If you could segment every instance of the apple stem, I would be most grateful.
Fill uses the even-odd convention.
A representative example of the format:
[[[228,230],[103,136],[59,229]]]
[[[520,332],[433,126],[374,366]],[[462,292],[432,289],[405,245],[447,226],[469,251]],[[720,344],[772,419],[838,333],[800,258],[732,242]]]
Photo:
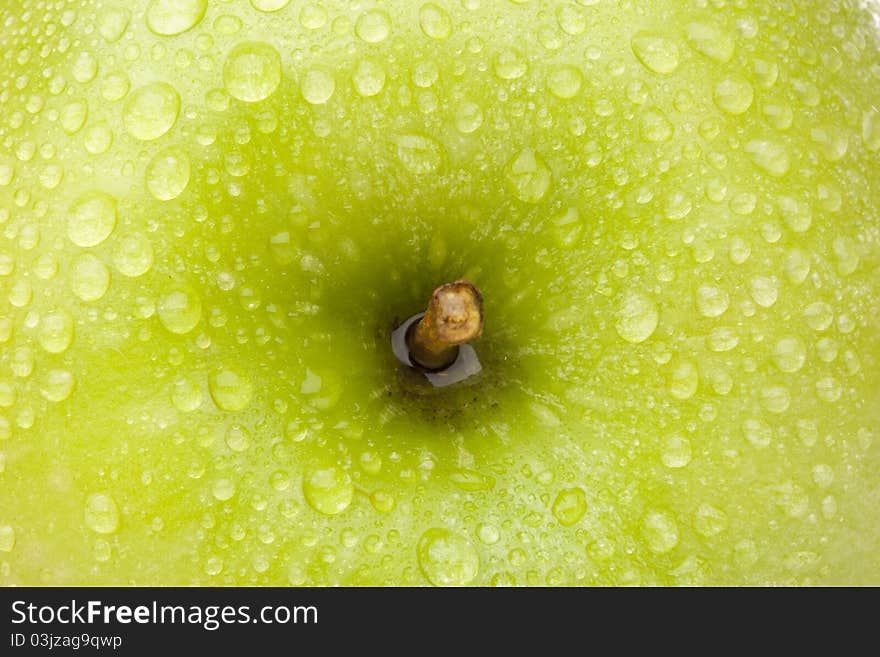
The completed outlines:
[[[462,279],[439,286],[434,290],[426,311],[421,320],[411,326],[406,337],[406,343],[409,350],[411,360],[426,371],[435,372],[445,370],[455,362],[458,355],[459,345],[464,344],[480,336],[483,329],[482,295],[474,285],[466,280]]]

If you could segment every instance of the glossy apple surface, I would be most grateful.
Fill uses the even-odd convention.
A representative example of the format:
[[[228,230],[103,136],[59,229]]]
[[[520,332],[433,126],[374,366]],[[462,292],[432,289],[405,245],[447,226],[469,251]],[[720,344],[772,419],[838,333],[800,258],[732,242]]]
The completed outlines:
[[[876,22],[861,3],[646,1],[321,2],[173,0],[37,2],[13,0],[0,8],[0,583],[7,584],[797,584],[880,583],[880,63]],[[396,365],[388,341],[394,324],[421,310],[435,285],[466,275],[486,298],[486,330],[477,347],[485,371],[468,383],[438,391]]]

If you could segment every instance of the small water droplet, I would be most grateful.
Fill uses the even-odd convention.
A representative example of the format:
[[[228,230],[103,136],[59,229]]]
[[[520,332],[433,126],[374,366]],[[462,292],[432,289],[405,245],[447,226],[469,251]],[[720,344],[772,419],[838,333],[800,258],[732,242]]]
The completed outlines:
[[[799,338],[794,336],[791,336],[780,339],[773,348],[772,357],[773,361],[777,368],[782,372],[791,373],[799,371],[805,363],[806,355],[806,344]]]
[[[834,316],[833,311],[830,305],[824,302],[815,302],[804,308],[804,316],[807,323],[812,329],[818,332],[826,330],[832,323]]]
[[[251,434],[247,427],[239,424],[233,424],[226,430],[225,442],[230,449],[235,452],[241,452],[245,451],[250,447],[251,441]]]
[[[428,581],[435,586],[465,586],[475,579],[479,571],[479,555],[471,543],[463,537],[444,528],[432,528],[424,532],[420,538],[416,550],[420,569]]]
[[[729,296],[726,290],[717,286],[707,285],[701,285],[696,292],[696,304],[698,312],[705,317],[717,317],[723,314],[729,308]]]
[[[659,554],[667,553],[676,547],[679,541],[679,533],[676,521],[670,514],[664,511],[651,510],[641,519],[641,535],[650,550]]]
[[[105,153],[111,146],[113,139],[113,134],[106,122],[99,122],[91,125],[86,131],[84,138],[84,147],[89,154],[97,155]]]
[[[780,414],[788,410],[791,400],[791,394],[789,390],[786,386],[777,384],[763,386],[760,391],[760,399],[762,407],[770,413]]]
[[[668,118],[662,111],[657,108],[650,108],[641,115],[640,129],[640,133],[643,139],[649,142],[655,143],[667,141],[672,138],[674,131],[674,127]]]
[[[561,29],[567,34],[571,36],[578,36],[584,33],[587,28],[587,19],[584,11],[572,4],[567,4],[560,7],[557,11],[557,21]]]
[[[662,463],[669,468],[676,469],[684,467],[688,465],[692,458],[692,450],[690,442],[687,438],[679,434],[672,434],[665,439],[661,459]]]
[[[63,369],[54,369],[47,371],[40,385],[40,394],[49,401],[55,403],[63,401],[71,395],[75,385],[75,380],[72,373]]]
[[[131,12],[125,8],[108,8],[100,16],[98,20],[98,30],[102,37],[109,43],[114,43],[121,38],[128,26],[131,16]]]
[[[790,158],[785,146],[777,142],[766,140],[752,140],[745,144],[744,149],[754,165],[764,172],[774,177],[781,177],[788,173],[790,166]]]
[[[256,102],[264,100],[274,93],[280,84],[282,75],[280,54],[273,46],[262,42],[246,42],[236,45],[227,55],[223,69],[224,86],[229,95],[244,102]]]
[[[661,36],[647,32],[639,32],[631,39],[631,47],[638,60],[650,71],[660,74],[667,75],[675,71],[679,64],[679,51],[675,43]]]
[[[73,100],[65,105],[60,112],[60,122],[64,131],[68,134],[72,135],[79,131],[84,124],[88,114],[88,104],[83,100]]]
[[[225,365],[212,373],[208,378],[210,395],[220,410],[232,412],[242,410],[248,406],[253,394],[253,385],[250,379],[239,371]]]
[[[181,286],[176,286],[161,295],[157,304],[157,314],[162,325],[168,330],[173,333],[182,335],[188,333],[194,329],[201,319],[202,309],[201,301],[194,290]]]
[[[760,419],[756,418],[752,418],[744,421],[743,426],[743,433],[749,443],[757,448],[761,449],[770,445],[773,435],[773,430],[767,423]]]
[[[227,501],[234,497],[236,489],[235,484],[230,478],[219,478],[213,482],[211,491],[214,498],[219,501]]]
[[[517,199],[526,203],[534,204],[540,202],[546,195],[550,188],[552,181],[552,174],[549,167],[541,156],[533,148],[524,148],[509,161],[504,169],[509,188]]]
[[[207,0],[153,0],[146,10],[146,22],[149,29],[156,34],[162,36],[174,36],[185,32],[196,26],[204,17],[208,4]]]
[[[73,64],[72,71],[75,80],[81,84],[86,84],[90,82],[97,76],[98,64],[97,60],[93,54],[87,51],[81,51],[78,55]]]
[[[844,158],[848,151],[849,141],[849,137],[845,128],[833,125],[823,125],[811,129],[810,134],[812,140],[817,146],[819,151],[826,160],[830,162],[837,162]]]
[[[86,526],[93,531],[100,534],[110,534],[116,532],[120,523],[119,510],[115,501],[111,496],[101,493],[95,493],[88,496],[85,503],[84,516]]]
[[[653,334],[657,327],[659,320],[659,310],[654,300],[639,292],[629,292],[622,295],[617,308],[615,328],[619,336],[626,341],[634,344],[644,342]]]
[[[129,96],[123,108],[123,123],[127,131],[132,137],[144,141],[154,140],[166,134],[173,126],[177,119],[180,107],[180,99],[176,90],[169,84],[162,82],[153,82],[138,89]]]
[[[452,21],[448,14],[444,9],[433,3],[426,3],[419,9],[419,24],[422,31],[428,37],[438,40],[443,40],[449,37],[452,32]]]
[[[528,70],[528,62],[526,58],[519,50],[512,48],[505,48],[496,55],[493,61],[493,69],[498,77],[505,80],[512,80],[517,79],[525,75]]]
[[[391,19],[386,11],[379,9],[374,9],[365,12],[359,16],[355,24],[355,33],[359,38],[368,43],[378,43],[384,41],[389,35],[391,31]]]
[[[838,401],[841,397],[843,391],[840,383],[834,376],[828,376],[818,379],[815,384],[817,395],[820,399],[829,403]]]
[[[456,111],[455,118],[455,124],[457,129],[464,134],[469,134],[475,131],[482,125],[484,117],[482,109],[479,105],[473,102],[466,101],[460,104]]]
[[[327,515],[336,515],[346,510],[350,505],[353,499],[354,491],[352,480],[348,472],[336,466],[330,466],[307,470],[303,480],[303,490],[307,503],[318,512]]]
[[[16,538],[14,528],[8,525],[0,525],[0,552],[10,552],[14,549]]]
[[[302,94],[305,100],[309,103],[315,105],[325,104],[333,96],[335,89],[335,81],[331,73],[322,69],[313,69],[306,72],[301,79],[300,88]]]
[[[692,397],[697,391],[699,384],[699,377],[696,365],[690,361],[684,361],[677,364],[670,373],[669,382],[669,390],[671,395],[677,399],[682,400],[686,400]]]
[[[760,276],[753,276],[749,282],[749,289],[752,299],[760,306],[766,308],[770,307],[775,304],[778,297],[778,283],[776,277]]]
[[[80,196],[69,208],[67,216],[67,233],[70,240],[76,245],[82,247],[93,247],[107,239],[114,229],[117,221],[117,200],[105,192],[93,191]]]
[[[739,343],[739,336],[734,328],[725,326],[719,326],[712,329],[707,337],[707,345],[710,350],[719,353],[729,351],[735,348]]]
[[[146,168],[145,177],[146,187],[156,200],[165,201],[172,200],[180,195],[188,185],[190,179],[191,167],[188,155],[181,147],[171,147],[155,155]]]

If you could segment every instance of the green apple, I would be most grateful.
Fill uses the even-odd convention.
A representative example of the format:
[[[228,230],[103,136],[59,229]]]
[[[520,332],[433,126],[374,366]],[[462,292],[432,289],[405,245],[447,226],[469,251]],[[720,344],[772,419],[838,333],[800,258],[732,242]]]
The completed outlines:
[[[854,0],[804,2],[451,0],[413,1],[8,0],[0,15],[0,584],[356,585],[879,584],[880,571],[880,37],[872,11]],[[435,286],[464,276],[485,295],[485,334],[474,345],[484,370],[463,383],[438,390],[394,359],[389,336],[397,323],[421,311]]]

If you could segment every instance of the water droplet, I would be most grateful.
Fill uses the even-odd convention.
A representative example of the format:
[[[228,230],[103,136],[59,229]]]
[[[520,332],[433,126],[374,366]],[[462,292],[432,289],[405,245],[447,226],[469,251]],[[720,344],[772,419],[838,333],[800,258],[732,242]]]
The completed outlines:
[[[703,503],[698,508],[695,514],[693,526],[695,531],[699,534],[708,538],[716,535],[726,529],[728,522],[726,513],[722,510],[709,504]]]
[[[226,501],[231,499],[234,497],[236,488],[234,482],[228,478],[219,478],[213,482],[211,491],[214,498],[219,501]]]
[[[164,201],[172,200],[180,195],[189,184],[191,168],[189,157],[183,149],[178,147],[171,147],[156,154],[146,167],[145,178],[147,189],[157,200]]]
[[[93,247],[107,239],[114,229],[117,221],[117,200],[104,192],[93,191],[80,196],[69,208],[67,218],[67,234],[72,243],[80,247]]]
[[[97,155],[105,153],[111,146],[113,139],[113,134],[106,122],[99,122],[90,126],[87,130],[84,137],[84,146],[87,152],[91,154]]]
[[[551,170],[541,156],[533,148],[524,148],[507,163],[504,171],[510,189],[516,198],[526,203],[534,204],[540,202],[546,195],[550,188],[552,180]]]
[[[86,84],[92,81],[97,76],[98,65],[97,61],[93,54],[87,51],[81,51],[78,55],[73,64],[72,71],[75,80],[81,84]]]
[[[880,150],[880,111],[873,108],[864,113],[862,123],[862,137],[865,148],[869,151],[876,151]]]
[[[799,249],[793,249],[786,254],[784,264],[784,268],[786,276],[791,283],[798,285],[804,282],[809,274],[811,267],[810,257],[807,253]]]
[[[679,66],[679,51],[677,46],[671,41],[663,37],[647,32],[639,32],[631,39],[631,47],[636,57],[650,72],[666,75],[670,74]]]
[[[787,387],[777,384],[762,386],[760,393],[760,399],[762,407],[769,412],[778,414],[785,412],[789,408],[791,400],[791,394]]]
[[[779,340],[773,348],[772,357],[774,363],[779,370],[783,372],[790,373],[796,372],[801,369],[805,362],[806,356],[806,346],[800,338],[792,336],[788,336]]]
[[[667,512],[654,510],[646,513],[641,522],[641,534],[649,549],[654,552],[660,554],[668,552],[677,546],[679,541],[679,534],[677,524],[674,518]]]
[[[822,302],[815,302],[804,308],[804,316],[807,323],[814,331],[824,331],[831,325],[834,316],[833,311],[829,304]]]
[[[810,133],[811,139],[817,146],[823,157],[830,162],[838,162],[845,156],[848,150],[849,142],[848,132],[842,127],[831,125],[825,125],[813,128]]]
[[[98,300],[106,293],[110,282],[110,272],[106,265],[99,259],[91,254],[82,254],[72,262],[70,272],[70,283],[71,289],[76,296],[83,301],[89,302]]]
[[[828,464],[818,464],[813,467],[812,473],[814,482],[820,489],[825,489],[831,486],[834,480],[834,471]]]
[[[250,447],[251,439],[251,433],[245,426],[238,424],[232,424],[227,430],[225,440],[228,447],[235,452],[241,452],[245,451]]]
[[[674,131],[673,125],[663,112],[656,108],[650,108],[643,113],[641,117],[640,128],[641,135],[644,140],[655,143],[667,141],[672,138]]]
[[[88,496],[85,503],[84,516],[86,526],[94,532],[102,534],[109,534],[114,533],[118,529],[120,521],[119,510],[114,499],[106,494],[96,493]]]
[[[754,165],[764,172],[774,177],[782,177],[789,171],[790,165],[790,160],[789,155],[785,147],[779,143],[767,140],[752,140],[745,144],[744,149]]]
[[[154,140],[166,134],[173,126],[177,119],[180,107],[180,99],[176,90],[169,84],[162,82],[154,82],[141,87],[131,94],[124,105],[122,116],[124,125],[127,131],[132,137],[144,141]]]
[[[66,310],[58,310],[46,313],[41,320],[37,337],[42,348],[49,353],[62,353],[67,349],[73,340],[74,328],[73,318]]]
[[[245,42],[235,46],[228,54],[223,69],[224,88],[232,97],[245,102],[257,102],[265,99],[275,92],[281,81],[282,73],[280,56],[277,50],[269,44],[260,42]]]
[[[193,330],[201,319],[202,307],[201,301],[195,291],[185,287],[177,286],[165,292],[159,299],[157,305],[157,311],[160,322],[168,330],[173,333],[183,335]]]
[[[750,279],[749,284],[749,289],[752,299],[760,306],[766,308],[770,307],[775,304],[778,297],[778,283],[775,277],[759,276],[755,276]]]
[[[552,509],[553,514],[560,524],[567,527],[573,525],[581,519],[585,513],[587,506],[586,493],[581,487],[574,487],[560,491],[553,502]]]
[[[380,9],[374,9],[365,12],[359,16],[355,24],[355,33],[359,38],[368,43],[378,43],[384,40],[389,36],[391,29],[391,21],[387,12]]]
[[[848,237],[838,236],[833,240],[832,247],[835,255],[838,273],[842,276],[846,276],[855,272],[859,265],[860,257],[857,245],[854,240]]]
[[[717,286],[705,285],[701,285],[696,292],[696,305],[699,313],[706,317],[717,317],[723,314],[729,308],[729,296],[726,290]]]
[[[557,12],[557,21],[561,29],[567,34],[571,36],[578,36],[584,33],[587,28],[587,20],[586,16],[582,10],[576,6],[571,4],[567,4],[560,7]]]
[[[696,365],[690,361],[683,361],[675,366],[670,374],[669,381],[669,390],[671,395],[677,399],[682,400],[686,400],[692,397],[697,391],[699,384],[699,377]]]
[[[248,406],[253,394],[253,384],[248,377],[236,370],[229,367],[222,367],[210,375],[208,380],[210,394],[215,403],[220,410],[233,412],[242,410]]]
[[[290,0],[250,0],[251,4],[256,10],[268,13],[279,11],[287,6],[290,2]]]
[[[735,48],[734,40],[729,34],[712,25],[694,22],[686,26],[686,38],[690,46],[696,51],[703,55],[721,63],[727,63],[732,59]]]
[[[109,43],[114,43],[121,38],[128,26],[131,17],[131,13],[128,9],[122,8],[112,8],[105,10],[100,17],[98,23],[98,30],[102,37]]]
[[[707,337],[707,345],[710,350],[719,353],[729,351],[735,348],[739,343],[739,337],[735,329],[727,326],[719,326],[712,329]]]
[[[834,376],[829,376],[818,379],[815,384],[817,395],[821,400],[828,402],[836,402],[841,398],[843,390],[840,383]]]
[[[61,369],[54,369],[47,371],[40,386],[40,393],[49,401],[55,403],[63,401],[69,397],[73,390],[75,384],[75,380],[71,372]]]
[[[429,582],[436,586],[463,586],[472,582],[479,572],[479,556],[472,544],[464,537],[443,528],[432,528],[424,532],[418,541],[417,556],[421,571]]]
[[[82,100],[73,100],[65,105],[61,110],[59,115],[61,124],[63,129],[67,134],[72,135],[79,131],[84,124],[88,113],[88,106],[86,102]]]
[[[135,277],[143,275],[152,267],[154,260],[154,254],[152,246],[148,238],[141,234],[137,233],[123,237],[119,241],[113,254],[114,265],[121,274],[130,277]]]
[[[299,14],[299,20],[301,25],[308,30],[316,30],[321,28],[327,23],[328,17],[328,13],[326,9],[320,5],[316,4],[306,4],[301,10]]]
[[[751,107],[754,97],[753,89],[747,80],[739,76],[729,76],[718,82],[715,87],[713,97],[715,103],[718,108],[727,113],[733,115],[743,114]]]
[[[350,474],[335,465],[323,468],[311,469],[305,473],[303,481],[303,490],[307,503],[318,512],[328,515],[336,515],[346,510],[351,504],[354,493],[354,488]]]
[[[386,82],[386,73],[381,64],[371,59],[362,59],[358,63],[353,73],[352,78],[355,89],[360,96],[367,97],[371,97],[380,93],[384,87]]]
[[[616,331],[621,338],[630,343],[641,343],[648,339],[656,330],[659,320],[659,310],[654,300],[639,292],[629,292],[623,294],[618,304],[615,326]]]
[[[683,192],[679,190],[673,190],[666,194],[664,205],[664,213],[667,218],[672,221],[678,221],[685,218],[692,210],[693,206],[689,197]]]
[[[422,32],[427,36],[434,39],[441,40],[448,38],[451,34],[452,30],[452,22],[446,11],[437,5],[430,3],[426,3],[419,9],[419,22]]]
[[[552,94],[561,99],[570,99],[577,95],[583,84],[583,74],[580,68],[572,65],[563,65],[556,68],[548,75],[547,82],[548,88]]]
[[[396,138],[397,148],[397,155],[401,163],[407,170],[416,175],[423,175],[431,173],[439,169],[443,159],[443,150],[441,145],[429,137],[418,135],[403,135]]]
[[[204,17],[208,4],[207,0],[153,0],[146,10],[146,22],[149,29],[156,34],[162,36],[174,36],[185,32],[196,26]]]
[[[185,378],[182,378],[175,381],[171,396],[172,402],[178,410],[185,413],[193,411],[197,409],[201,406],[203,399],[203,393],[201,387],[193,381]]]
[[[744,420],[743,427],[743,433],[749,443],[757,448],[761,449],[770,445],[773,435],[773,430],[767,423],[760,419],[754,418]]]
[[[313,69],[306,72],[303,76],[300,85],[301,92],[306,101],[314,105],[324,104],[331,98],[335,90],[335,81],[333,77],[329,72],[322,69]]]
[[[505,80],[512,80],[517,79],[525,75],[528,69],[528,65],[527,60],[521,52],[513,48],[505,48],[496,55],[493,61],[493,69],[498,77]]]
[[[809,229],[812,223],[812,215],[810,205],[788,196],[780,196],[777,201],[779,209],[787,226],[794,232],[804,232]]]
[[[14,528],[8,525],[0,525],[0,552],[11,552],[15,545],[16,538]]]
[[[482,109],[477,103],[467,101],[460,104],[455,115],[455,124],[457,129],[464,134],[469,134],[477,130],[482,125],[484,117]]]
[[[661,457],[661,461],[666,467],[675,469],[684,467],[688,465],[692,458],[692,450],[690,442],[687,438],[679,434],[672,434],[666,438],[663,447],[663,451]]]

